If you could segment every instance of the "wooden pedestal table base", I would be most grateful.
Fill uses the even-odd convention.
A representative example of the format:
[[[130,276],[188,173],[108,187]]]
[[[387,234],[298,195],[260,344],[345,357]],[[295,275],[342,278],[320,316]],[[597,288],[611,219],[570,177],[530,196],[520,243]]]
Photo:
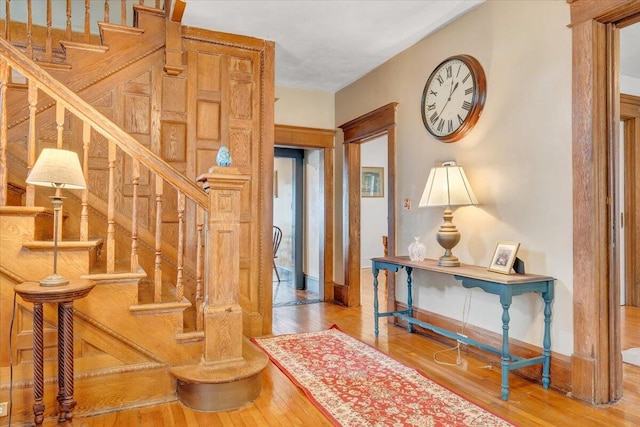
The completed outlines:
[[[15,286],[14,291],[25,301],[33,303],[33,352],[34,374],[34,421],[36,426],[41,426],[44,420],[44,351],[43,332],[44,320],[43,303],[58,303],[58,392],[59,414],[58,423],[70,423],[73,417],[73,410],[76,404],[73,396],[74,388],[73,343],[73,300],[83,298],[91,291],[95,283],[89,280],[75,280],[66,285],[51,287],[45,287],[36,282],[25,282]]]

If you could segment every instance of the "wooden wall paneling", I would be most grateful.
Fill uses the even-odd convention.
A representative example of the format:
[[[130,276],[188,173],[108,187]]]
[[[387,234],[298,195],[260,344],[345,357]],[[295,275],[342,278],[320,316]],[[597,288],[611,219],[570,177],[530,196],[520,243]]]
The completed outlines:
[[[241,193],[240,238],[240,290],[239,301],[244,310],[243,326],[247,335],[260,335],[271,328],[270,308],[265,302],[267,285],[270,300],[270,273],[268,283],[266,277],[271,260],[266,258],[264,241],[271,238],[271,234],[265,235],[263,210],[264,172],[264,145],[273,147],[273,136],[265,132],[269,125],[264,121],[273,117],[272,108],[267,100],[270,96],[273,103],[273,64],[265,61],[274,51],[267,52],[269,44],[256,39],[185,28],[185,46],[189,79],[189,92],[188,108],[195,113],[196,123],[187,125],[187,133],[194,132],[188,139],[193,148],[187,148],[187,163],[195,169],[196,175],[205,172],[214,164],[217,151],[222,146],[229,146],[233,166],[252,177]]]

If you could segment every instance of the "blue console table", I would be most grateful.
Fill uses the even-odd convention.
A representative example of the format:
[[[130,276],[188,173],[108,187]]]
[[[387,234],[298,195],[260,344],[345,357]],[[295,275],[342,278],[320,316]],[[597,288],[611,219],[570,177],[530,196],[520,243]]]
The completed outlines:
[[[526,274],[515,274],[507,275],[491,272],[484,267],[463,264],[459,267],[439,267],[436,260],[412,261],[406,256],[399,257],[381,257],[372,259],[372,266],[374,293],[374,307],[375,337],[379,332],[378,322],[380,317],[393,316],[407,322],[409,332],[413,332],[413,324],[444,336],[501,356],[502,386],[502,399],[507,401],[509,394],[509,386],[508,377],[509,371],[536,364],[542,364],[542,385],[547,390],[550,383],[550,352],[551,342],[550,337],[551,305],[554,294],[554,277]],[[413,317],[412,288],[412,273],[414,269],[436,272],[449,275],[460,281],[465,288],[479,288],[488,293],[499,295],[502,308],[502,320],[503,328],[501,348],[496,348],[479,342],[464,335],[441,328],[417,319]],[[543,354],[537,357],[526,359],[510,354],[509,343],[509,308],[512,302],[512,297],[530,292],[539,293],[544,301],[544,323]],[[379,313],[378,298],[378,274],[381,269],[396,272],[403,268],[407,271],[407,310]]]

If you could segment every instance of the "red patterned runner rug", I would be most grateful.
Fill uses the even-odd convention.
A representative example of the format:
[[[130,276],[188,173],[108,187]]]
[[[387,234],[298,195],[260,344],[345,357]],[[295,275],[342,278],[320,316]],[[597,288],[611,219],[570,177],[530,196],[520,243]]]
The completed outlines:
[[[415,369],[410,368],[372,347],[342,332],[334,326],[326,331],[258,338],[252,340],[267,353],[272,361],[299,387],[322,413],[336,426],[481,426],[513,426],[511,424],[434,382]]]

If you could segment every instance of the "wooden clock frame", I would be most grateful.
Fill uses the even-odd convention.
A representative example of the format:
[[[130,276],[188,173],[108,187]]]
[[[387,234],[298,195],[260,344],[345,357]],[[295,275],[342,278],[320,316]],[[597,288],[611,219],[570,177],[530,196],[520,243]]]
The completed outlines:
[[[421,99],[421,112],[423,123],[428,132],[435,138],[442,142],[448,143],[457,141],[468,134],[478,121],[486,99],[486,77],[483,69],[479,61],[471,55],[454,55],[443,60],[433,71],[429,77],[424,87]],[[452,133],[442,136],[433,133],[429,127],[425,109],[427,90],[438,71],[444,64],[453,60],[459,60],[465,63],[471,71],[474,82],[475,91],[471,102],[472,106],[467,116],[464,120],[461,126]]]

